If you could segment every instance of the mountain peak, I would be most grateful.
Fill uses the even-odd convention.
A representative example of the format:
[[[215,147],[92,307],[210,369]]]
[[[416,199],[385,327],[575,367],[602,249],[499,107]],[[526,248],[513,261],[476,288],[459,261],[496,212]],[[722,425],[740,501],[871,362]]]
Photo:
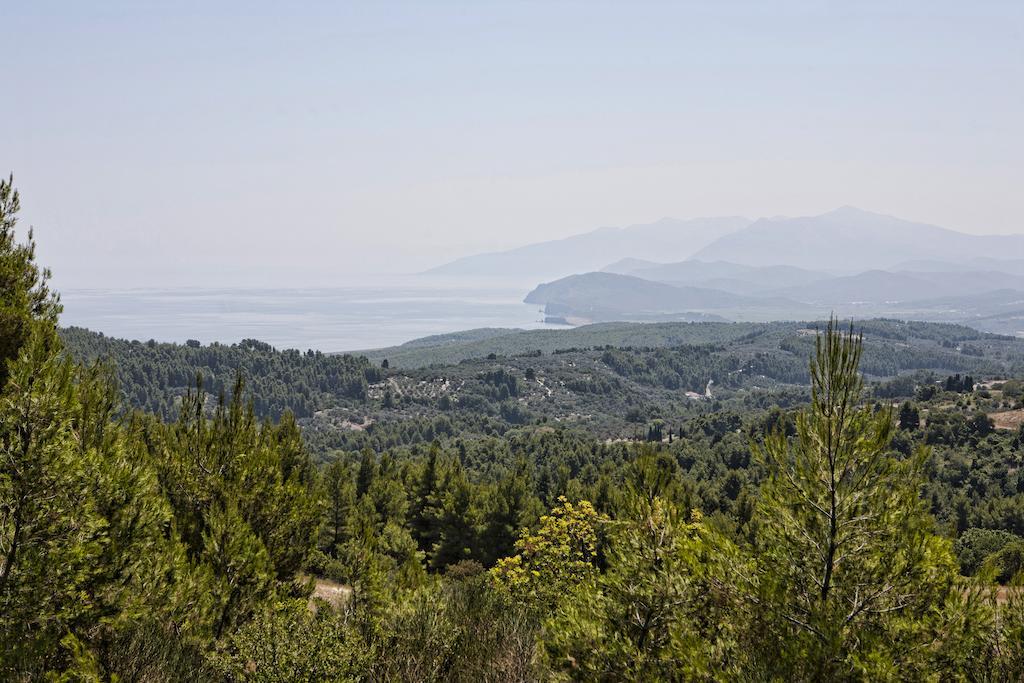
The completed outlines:
[[[426,272],[433,274],[520,278],[524,277],[549,279],[563,277],[567,274],[597,270],[614,260],[628,256],[649,261],[682,260],[722,236],[746,227],[751,221],[741,218],[725,217],[683,220],[666,217],[652,223],[632,225],[624,227],[608,227],[561,239],[531,244],[511,250],[464,257]]]
[[[862,209],[851,205],[844,205],[822,215],[820,217],[838,218],[843,219],[866,218],[878,219],[879,218],[893,218],[887,215]]]
[[[1024,236],[987,236],[962,233],[933,225],[911,221],[850,206],[844,206],[825,214],[780,221],[759,221],[750,227],[721,237],[691,257],[702,260],[724,260],[751,266],[789,265],[811,270],[819,270],[835,264],[848,272],[881,268],[888,269],[894,264],[910,260],[930,260],[959,262],[976,257],[998,255],[1003,259],[1024,258]]]

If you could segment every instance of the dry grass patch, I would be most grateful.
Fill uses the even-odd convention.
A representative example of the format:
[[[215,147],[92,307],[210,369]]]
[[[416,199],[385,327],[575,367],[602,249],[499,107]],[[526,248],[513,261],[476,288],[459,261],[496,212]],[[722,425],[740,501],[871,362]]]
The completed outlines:
[[[1017,430],[1024,422],[1024,409],[1015,410],[992,413],[988,416],[991,418],[996,429],[1011,430]]]
[[[321,600],[328,604],[333,610],[338,610],[347,603],[352,594],[352,590],[351,586],[335,582],[328,579],[316,578],[313,593],[310,595],[309,602],[310,609],[315,611],[316,607],[317,601]]]

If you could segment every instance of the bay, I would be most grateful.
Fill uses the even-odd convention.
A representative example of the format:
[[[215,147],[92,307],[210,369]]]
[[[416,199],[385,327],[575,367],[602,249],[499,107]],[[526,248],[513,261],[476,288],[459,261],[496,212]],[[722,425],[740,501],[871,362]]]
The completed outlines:
[[[314,349],[329,352],[376,348],[400,344],[421,337],[483,327],[534,329],[565,327],[543,323],[543,314],[536,306],[521,303],[525,293],[521,288],[499,287],[460,287],[399,284],[324,288],[225,288],[63,289],[61,325],[86,327],[117,338],[179,342],[194,339],[204,342],[234,343],[248,338],[262,340],[278,348]]]

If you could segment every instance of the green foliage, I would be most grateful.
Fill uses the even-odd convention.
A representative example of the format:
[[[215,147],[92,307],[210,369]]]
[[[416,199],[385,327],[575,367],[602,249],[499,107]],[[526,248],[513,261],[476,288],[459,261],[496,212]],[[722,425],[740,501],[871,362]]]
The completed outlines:
[[[217,658],[217,667],[228,680],[242,680],[265,683],[337,681],[352,681],[361,680],[371,661],[371,652],[347,615],[335,613],[324,605],[312,611],[304,600],[291,600],[270,605],[228,638]]]
[[[739,623],[732,618],[736,613],[735,590],[726,585],[729,568],[724,559],[735,557],[735,552],[703,524],[697,512],[689,523],[682,520],[676,507],[659,497],[648,499],[631,492],[625,505],[628,511],[611,525],[606,568],[597,578],[592,589],[564,600],[545,623],[544,640],[550,663],[562,676],[573,679],[642,680],[716,679],[738,674],[743,658],[739,645],[744,636]]]
[[[215,343],[206,346],[117,340],[79,328],[65,328],[60,335],[77,360],[88,363],[102,361],[111,363],[127,403],[167,419],[174,419],[179,411],[179,402],[193,388],[196,376],[203,376],[203,389],[212,396],[230,395],[240,374],[247,379],[255,412],[260,417],[279,419],[288,412],[301,417],[310,417],[316,411],[353,399],[366,399],[368,382],[380,381],[382,371],[365,359],[346,355],[330,355],[312,351],[304,353],[293,349],[280,351],[263,342],[248,340],[229,345]]]
[[[1018,401],[1024,400],[1024,381],[1018,380],[1012,380],[1002,383],[1000,388],[1004,398],[1020,402]]]
[[[13,175],[5,180],[0,177],[0,293],[0,390],[5,386],[9,374],[8,363],[17,359],[20,351],[41,326],[49,331],[56,324],[61,308],[58,297],[48,289],[47,282],[51,273],[35,264],[35,245],[31,229],[26,244],[18,244],[15,233],[20,205],[19,195],[13,184]]]
[[[597,575],[597,553],[599,526],[605,521],[587,500],[573,504],[562,497],[551,513],[540,518],[540,527],[536,533],[525,533],[516,543],[517,555],[499,560],[491,572],[497,586],[515,597],[545,610],[590,589]]]
[[[382,626],[371,675],[377,680],[494,682],[539,680],[544,676],[536,650],[537,623],[526,607],[502,592],[494,590],[488,576],[477,563],[468,562],[453,566],[439,585],[426,586],[395,605]]]
[[[347,523],[356,502],[356,486],[351,475],[349,467],[341,460],[335,460],[324,468],[322,481],[323,495],[327,508],[320,545],[333,557],[337,556],[338,547],[347,539]]]
[[[894,430],[891,413],[858,406],[864,385],[857,371],[862,347],[858,338],[840,333],[832,324],[818,342],[812,366],[812,406],[798,417],[796,438],[791,445],[780,432],[766,439],[762,455],[770,474],[761,491],[758,539],[758,598],[772,644],[780,653],[778,674],[791,678],[833,679],[854,674],[886,675],[907,653],[926,644],[911,623],[925,618],[935,601],[950,590],[955,575],[948,543],[932,535],[930,521],[917,496],[928,451],[922,448],[902,463],[886,454]]]
[[[186,397],[179,422],[168,426],[146,416],[125,416],[108,366],[78,367],[70,361],[56,332],[57,300],[44,285],[48,274],[35,265],[33,247],[12,242],[17,196],[7,182],[0,184],[0,336],[4,374],[0,396],[0,674],[5,679],[95,680],[120,676],[149,680],[204,680],[212,677],[207,656],[215,639],[242,626],[271,598],[291,591],[292,580],[313,546],[321,510],[316,495],[317,474],[304,450],[297,425],[287,415],[279,425],[259,424],[242,402],[240,383],[229,405],[223,401],[208,420],[200,392]]]
[[[337,451],[354,452],[367,447],[379,453],[406,446],[510,434],[514,430],[542,425],[574,427],[597,439],[647,436],[653,440],[674,435],[689,420],[724,410],[742,414],[776,405],[788,407],[805,401],[802,388],[810,381],[805,359],[814,349],[808,323],[728,324],[672,324],[662,325],[601,325],[538,336],[535,332],[520,333],[535,342],[508,356],[480,354],[453,365],[398,370],[392,361],[386,370],[360,358],[276,350],[252,340],[235,346],[188,344],[183,346],[113,340],[78,328],[61,332],[74,356],[80,360],[111,359],[127,403],[170,419],[178,415],[178,403],[200,373],[211,396],[230,395],[238,371],[247,378],[257,417],[280,417],[289,409],[298,417],[308,447],[318,460],[331,460]],[[936,390],[933,373],[1002,377],[1024,372],[1024,342],[985,334],[950,325],[874,320],[857,323],[866,334],[862,370],[876,378],[898,377],[902,387],[878,385],[879,397],[909,398],[917,390]],[[448,348],[426,340],[401,349],[401,354],[435,354],[432,359],[446,358]],[[982,355],[965,357],[955,346],[969,339]],[[683,397],[682,390],[704,394],[710,380],[713,401]],[[592,340],[594,344],[558,344],[562,338]]]
[[[991,575],[994,580],[1000,584],[1007,584],[1016,579],[1024,569],[1024,540],[1016,539],[1007,543],[987,557],[984,564],[984,570]]]
[[[479,535],[479,506],[475,499],[474,490],[466,478],[460,465],[456,465],[447,482],[447,489],[442,498],[437,522],[438,538],[431,551],[430,563],[433,568],[440,569],[464,560],[475,559],[474,553]]]
[[[314,474],[293,423],[286,419],[278,426],[257,423],[251,406],[243,405],[242,388],[239,383],[229,404],[222,399],[210,420],[203,415],[204,398],[200,390],[187,396],[178,422],[167,426],[151,420],[144,422],[144,439],[157,470],[160,482],[174,513],[175,526],[188,558],[214,576],[210,591],[216,610],[212,631],[218,637],[249,617],[257,603],[274,596],[276,584],[290,582],[314,546],[321,509],[316,495]]]
[[[0,399],[0,450],[3,460],[0,488],[0,641],[8,644],[8,662],[26,662],[13,669],[49,664],[48,660],[32,663],[33,654],[51,652],[54,660],[70,624],[89,619],[91,604],[76,599],[90,582],[104,543],[104,521],[95,509],[96,500],[86,495],[94,485],[89,465],[79,459],[73,423],[75,407],[73,368],[53,351],[42,333],[34,333],[15,361],[9,364],[9,377]]]
[[[1008,376],[1021,368],[1021,342],[934,323],[863,322],[864,338],[839,333],[832,322],[817,340],[802,323],[653,326],[644,338],[630,325],[595,326],[559,335],[474,333],[402,347],[382,369],[360,358],[276,350],[253,340],[235,346],[122,342],[74,329],[55,333],[59,305],[28,245],[13,241],[18,198],[8,181],[0,184],[0,677],[6,680],[485,680],[1019,680],[1024,673],[1024,469],[1024,432],[998,431],[988,414],[1008,408],[1020,380],[974,392],[974,377]],[[392,368],[416,357],[466,354],[465,345],[491,345],[461,365],[402,372]],[[861,373],[894,379],[873,392],[889,405],[864,406]],[[114,365],[77,366],[72,360],[101,357]],[[903,401],[896,430],[890,399]],[[956,538],[960,577],[947,536]],[[954,373],[940,385],[932,372]],[[328,464],[316,468],[310,449]]]
[[[0,670],[5,678],[38,678],[48,672],[56,676],[87,676],[108,668],[112,648],[144,617],[180,618],[183,593],[171,578],[180,560],[174,542],[165,535],[172,513],[160,493],[154,470],[144,456],[131,428],[112,419],[118,408],[104,370],[76,368],[63,354],[55,329],[58,302],[45,288],[46,272],[35,266],[33,248],[12,243],[17,196],[7,182],[0,186],[0,268],[5,285],[0,292],[0,346],[5,350],[3,384],[0,388],[0,644]]]
[[[901,407],[898,416],[899,428],[903,430],[912,431],[917,430],[920,426],[920,416],[918,410],[909,402],[904,402]]]
[[[545,509],[535,493],[529,463],[522,459],[516,463],[514,471],[498,483],[485,497],[490,502],[484,516],[484,527],[481,534],[482,547],[486,549],[482,559],[488,564],[492,564],[500,558],[511,555],[517,538],[521,530],[534,527]]]
[[[972,576],[979,571],[988,558],[1008,544],[1020,541],[1020,537],[1006,531],[991,529],[970,528],[963,532],[956,540],[953,547],[960,564],[961,572],[966,576]]]

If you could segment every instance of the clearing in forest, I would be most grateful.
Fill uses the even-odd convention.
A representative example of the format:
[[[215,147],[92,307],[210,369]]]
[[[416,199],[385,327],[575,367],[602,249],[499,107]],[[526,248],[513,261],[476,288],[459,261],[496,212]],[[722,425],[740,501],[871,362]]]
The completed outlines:
[[[992,413],[988,416],[991,418],[996,429],[1014,430],[1019,428],[1024,422],[1024,409],[1014,410]]]

